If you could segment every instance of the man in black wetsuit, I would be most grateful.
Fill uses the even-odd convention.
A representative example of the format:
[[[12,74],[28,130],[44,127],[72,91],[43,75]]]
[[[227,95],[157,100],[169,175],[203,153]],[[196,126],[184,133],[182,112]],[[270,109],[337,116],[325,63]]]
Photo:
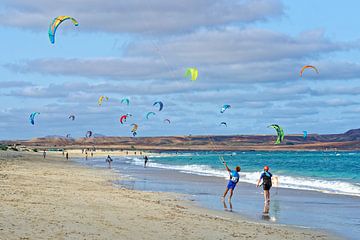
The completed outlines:
[[[270,195],[270,189],[272,186],[272,182],[271,177],[272,179],[272,175],[269,171],[269,167],[265,165],[264,170],[262,173],[257,183],[257,187],[261,186],[261,185],[263,186],[264,194],[264,208],[263,212],[264,214],[268,214],[269,213]],[[260,185],[261,180],[262,180],[262,184]]]
[[[148,161],[148,157],[146,155],[144,158],[144,167],[145,169]]]
[[[106,159],[107,164],[108,162],[108,167],[111,168],[111,162],[113,161],[111,157],[110,156],[109,154]]]

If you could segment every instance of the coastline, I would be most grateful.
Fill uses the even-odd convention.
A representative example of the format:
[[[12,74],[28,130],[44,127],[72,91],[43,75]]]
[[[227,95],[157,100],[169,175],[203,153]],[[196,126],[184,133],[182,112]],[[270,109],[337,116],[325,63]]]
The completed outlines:
[[[114,186],[113,182],[121,178],[120,174],[107,169],[94,169],[83,166],[56,156],[49,155],[45,161],[40,153],[0,152],[0,179],[1,185],[0,200],[2,205],[0,217],[0,235],[6,239],[116,239],[221,239],[234,239],[239,237],[253,239],[338,239],[319,231],[272,224],[268,224],[251,221],[233,214],[201,208],[184,199],[181,195],[166,193],[139,191]]]

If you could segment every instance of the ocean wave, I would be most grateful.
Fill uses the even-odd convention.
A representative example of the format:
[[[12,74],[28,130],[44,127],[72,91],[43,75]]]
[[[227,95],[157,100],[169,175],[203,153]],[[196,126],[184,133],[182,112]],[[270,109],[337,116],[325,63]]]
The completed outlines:
[[[358,196],[360,197],[360,185],[356,183],[351,183],[343,181],[331,180],[320,179],[307,177],[298,177],[282,175],[278,175],[278,188],[284,188],[317,191],[325,193]],[[176,170],[184,173],[193,174],[204,176],[211,176],[223,178],[228,179],[228,174],[225,170],[215,169],[210,166],[206,165],[191,164],[183,165],[175,165],[158,163],[150,159],[148,166],[158,168]],[[240,172],[240,182],[244,182],[252,184],[256,184],[257,181],[260,175],[260,172]],[[127,158],[127,163],[138,165],[144,165],[144,160],[140,158]]]

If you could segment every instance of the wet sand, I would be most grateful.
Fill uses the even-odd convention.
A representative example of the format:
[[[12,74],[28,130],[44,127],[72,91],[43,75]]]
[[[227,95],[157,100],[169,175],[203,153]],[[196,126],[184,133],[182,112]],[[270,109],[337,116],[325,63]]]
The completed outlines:
[[[168,239],[332,239],[324,233],[276,225],[252,222],[230,214],[199,208],[194,206],[180,195],[151,192],[144,192],[114,187],[112,182],[119,179],[119,175],[108,169],[93,169],[78,165],[61,157],[49,156],[44,160],[41,153],[0,152],[0,239]]]

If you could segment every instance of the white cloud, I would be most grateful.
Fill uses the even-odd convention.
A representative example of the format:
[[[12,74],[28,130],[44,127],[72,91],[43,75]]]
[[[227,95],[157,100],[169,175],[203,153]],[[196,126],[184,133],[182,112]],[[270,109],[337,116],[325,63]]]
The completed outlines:
[[[22,0],[3,0],[0,5],[3,9],[0,19],[0,24],[4,26],[17,27],[29,29],[42,30],[47,27],[51,19],[59,15],[70,15],[74,17],[79,21],[81,29],[87,31],[112,32],[115,33],[146,33],[150,34],[154,33],[177,32],[187,31],[203,27],[210,27],[241,23],[247,23],[262,20],[281,15],[283,11],[282,3],[278,0],[235,0],[231,1],[221,0],[183,0],[179,1],[157,0],[135,0],[129,1],[107,0],[106,2],[98,0],[61,0],[57,1],[39,0],[34,1]]]

